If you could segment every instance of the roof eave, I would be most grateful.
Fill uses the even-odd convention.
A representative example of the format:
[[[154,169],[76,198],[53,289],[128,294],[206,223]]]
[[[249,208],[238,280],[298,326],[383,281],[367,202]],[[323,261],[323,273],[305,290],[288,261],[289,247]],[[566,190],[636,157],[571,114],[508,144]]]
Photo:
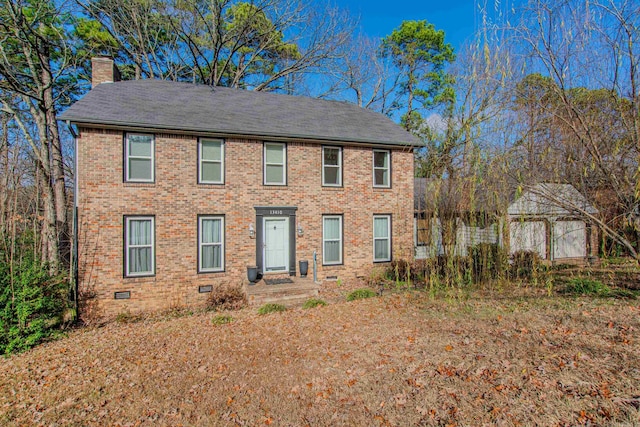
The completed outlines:
[[[285,135],[266,132],[261,133],[241,132],[234,130],[213,130],[205,128],[182,128],[171,126],[162,126],[150,124],[123,122],[125,121],[104,121],[98,122],[81,118],[75,118],[72,116],[65,116],[64,113],[57,119],[67,121],[74,125],[80,125],[88,127],[96,127],[121,130],[134,129],[140,131],[161,131],[175,133],[223,137],[254,138],[284,141],[307,141],[309,142],[342,144],[347,143],[354,143],[358,145],[381,147],[381,146],[395,148],[403,147],[412,149],[425,145],[421,142],[409,142],[402,141],[398,142],[366,139],[350,138],[340,138],[320,137],[312,135],[303,135],[291,134]]]

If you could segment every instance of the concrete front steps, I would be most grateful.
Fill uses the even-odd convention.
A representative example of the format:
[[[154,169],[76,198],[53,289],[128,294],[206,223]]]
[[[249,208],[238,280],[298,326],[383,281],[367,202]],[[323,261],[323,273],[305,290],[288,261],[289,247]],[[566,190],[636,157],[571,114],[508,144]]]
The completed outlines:
[[[305,277],[276,276],[266,275],[254,285],[246,284],[245,289],[249,305],[258,307],[268,303],[273,303],[282,304],[288,307],[300,306],[309,299],[318,297],[319,293],[319,286],[313,282],[313,278]],[[282,281],[285,279],[290,279],[291,283],[268,284],[268,282],[278,281]]]

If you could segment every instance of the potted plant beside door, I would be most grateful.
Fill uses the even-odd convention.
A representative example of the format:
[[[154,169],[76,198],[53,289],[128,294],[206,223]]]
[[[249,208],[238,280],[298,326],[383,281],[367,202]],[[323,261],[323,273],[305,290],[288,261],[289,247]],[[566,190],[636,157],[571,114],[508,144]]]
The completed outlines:
[[[306,277],[308,272],[308,260],[300,260],[299,263],[299,268],[301,277]]]
[[[258,267],[256,266],[247,266],[247,277],[249,281],[252,286],[257,281],[258,271]]]

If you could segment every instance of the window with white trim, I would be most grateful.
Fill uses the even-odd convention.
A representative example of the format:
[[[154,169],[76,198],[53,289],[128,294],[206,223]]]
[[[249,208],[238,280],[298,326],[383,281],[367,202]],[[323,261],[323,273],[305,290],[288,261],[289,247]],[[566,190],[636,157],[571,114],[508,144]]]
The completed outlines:
[[[264,185],[286,185],[286,144],[282,143],[264,143]]]
[[[373,220],[373,236],[374,258],[374,262],[380,262],[391,261],[391,215],[374,215]]]
[[[374,187],[378,187],[389,188],[391,180],[390,177],[391,170],[390,167],[390,159],[391,155],[390,151],[386,150],[373,150],[373,183]]]
[[[127,133],[125,139],[125,181],[130,182],[154,182],[154,136],[149,134],[143,134]]]
[[[343,232],[341,215],[325,215],[323,218],[323,265],[334,265],[343,263],[343,245],[342,240]]]
[[[198,255],[199,263],[198,272],[215,272],[224,271],[224,216],[199,216]]]
[[[125,218],[125,275],[129,277],[155,275],[155,265],[154,255],[155,257],[154,236],[155,232],[154,225],[154,217],[129,216]]]
[[[342,147],[322,147],[322,186],[334,186],[338,187],[342,186]]]
[[[224,184],[224,140],[208,139],[200,138],[198,146],[199,167],[198,176],[198,182],[205,184]]]

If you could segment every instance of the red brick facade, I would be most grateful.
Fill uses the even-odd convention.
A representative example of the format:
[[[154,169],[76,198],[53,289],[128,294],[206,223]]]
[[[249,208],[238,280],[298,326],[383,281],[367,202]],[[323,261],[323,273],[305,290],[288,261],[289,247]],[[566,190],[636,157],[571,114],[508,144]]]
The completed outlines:
[[[256,206],[296,206],[296,227],[303,227],[303,236],[296,238],[295,259],[309,259],[311,275],[313,251],[317,252],[319,281],[331,275],[344,279],[368,275],[373,267],[373,214],[388,214],[392,216],[392,258],[411,259],[413,254],[413,152],[409,148],[391,150],[391,189],[374,188],[372,175],[373,147],[345,145],[343,149],[343,188],[322,187],[322,144],[302,142],[287,142],[287,186],[263,186],[263,141],[232,138],[225,138],[225,185],[197,184],[197,136],[155,133],[155,183],[128,183],[123,180],[124,131],[79,127],[77,147],[79,283],[81,292],[95,296],[99,316],[113,316],[122,312],[134,312],[200,305],[208,295],[197,292],[200,286],[247,282],[246,266],[256,264],[256,241],[249,235],[249,226],[256,223]],[[155,273],[152,277],[124,278],[124,217],[130,215],[147,215],[155,217]],[[198,273],[198,215],[225,215],[225,272]],[[322,266],[322,214],[343,214],[343,265]],[[130,291],[130,299],[114,299],[114,292]]]

